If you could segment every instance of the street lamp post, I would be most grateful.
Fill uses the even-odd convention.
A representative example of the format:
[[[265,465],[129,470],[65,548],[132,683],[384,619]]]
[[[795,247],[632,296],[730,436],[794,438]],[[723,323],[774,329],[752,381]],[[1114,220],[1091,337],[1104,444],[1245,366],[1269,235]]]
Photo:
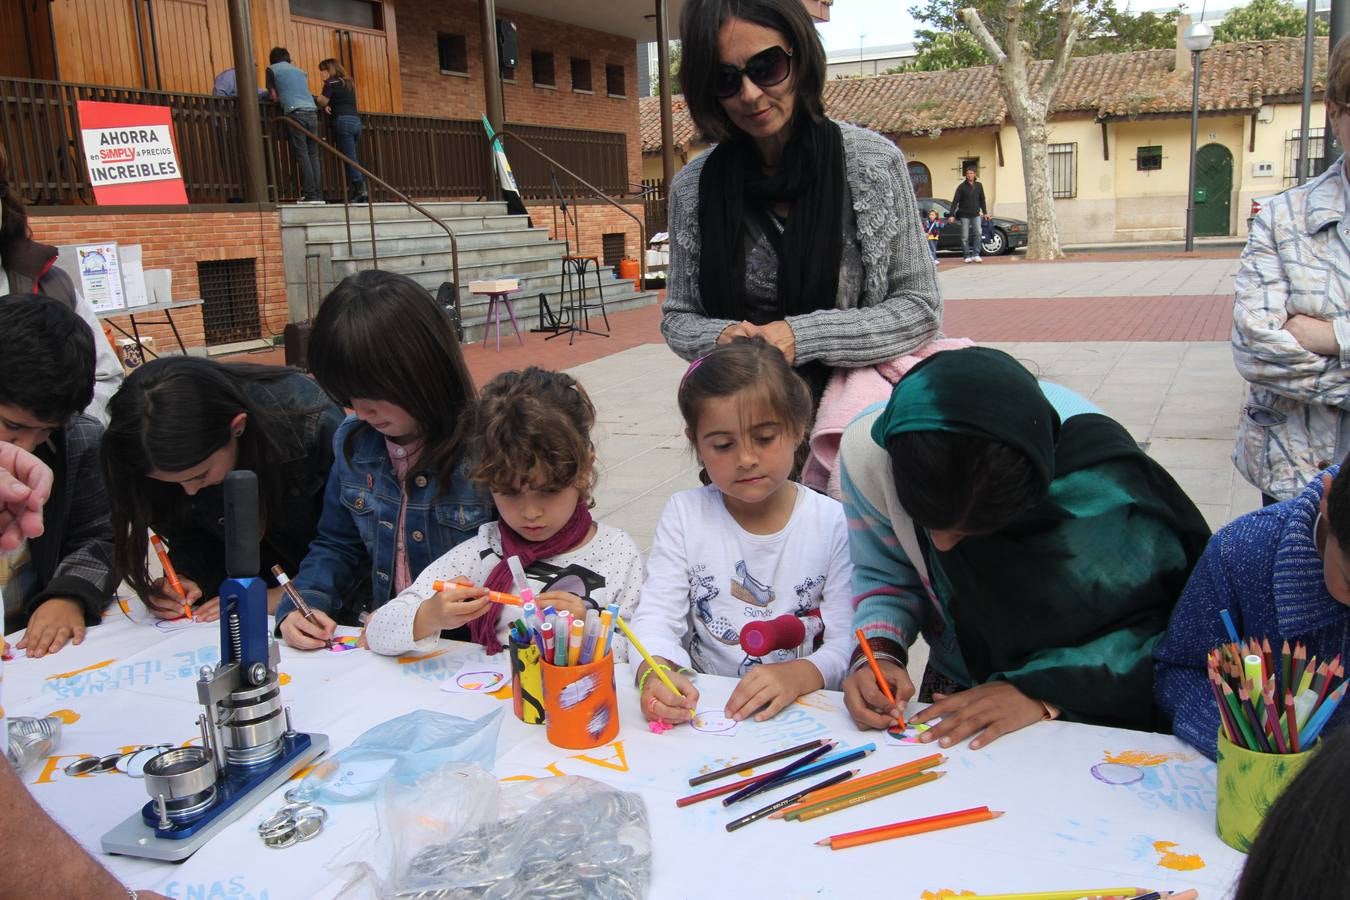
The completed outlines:
[[[1201,55],[1211,46],[1214,36],[1212,28],[1202,22],[1190,24],[1183,36],[1183,43],[1192,54],[1193,81],[1189,165],[1185,230],[1185,250],[1189,252],[1194,250],[1194,222],[1199,102]]]

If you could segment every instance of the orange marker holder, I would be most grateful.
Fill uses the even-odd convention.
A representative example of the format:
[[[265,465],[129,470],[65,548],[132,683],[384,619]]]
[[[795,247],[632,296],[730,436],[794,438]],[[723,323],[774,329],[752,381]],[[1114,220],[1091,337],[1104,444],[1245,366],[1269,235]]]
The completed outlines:
[[[609,743],[618,735],[620,729],[613,657],[611,652],[590,663],[574,666],[557,666],[541,660],[543,679],[543,700],[546,718],[546,736],[553,745],[567,749],[590,749]]]

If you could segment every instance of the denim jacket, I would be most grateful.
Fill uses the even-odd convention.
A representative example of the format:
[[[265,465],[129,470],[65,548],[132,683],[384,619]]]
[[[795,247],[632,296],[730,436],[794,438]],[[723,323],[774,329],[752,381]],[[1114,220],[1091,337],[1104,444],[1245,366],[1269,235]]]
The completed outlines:
[[[332,435],[342,420],[342,412],[312,379],[297,370],[280,378],[245,382],[243,389],[252,407],[270,414],[276,457],[268,462],[279,467],[284,493],[279,519],[269,521],[261,540],[259,576],[272,584],[271,567],[277,563],[290,573],[300,564],[313,537],[321,513],[324,482],[332,463]],[[185,499],[170,518],[150,524],[167,541],[178,573],[197,582],[205,598],[215,597],[225,576],[223,486],[214,484]]]
[[[336,431],[333,444],[334,462],[328,478],[318,532],[295,579],[295,585],[310,606],[353,623],[361,610],[379,608],[393,596],[395,533],[403,493],[386,449],[384,436],[349,416]],[[409,571],[415,576],[454,546],[472,536],[494,515],[490,497],[470,481],[463,461],[452,484],[443,491],[434,472],[419,469],[409,473],[405,533]],[[344,609],[343,599],[351,595],[353,586],[368,577],[370,582],[370,602],[356,601],[357,609]],[[275,622],[280,623],[295,607],[284,597],[276,611]],[[350,456],[345,450],[351,434]]]

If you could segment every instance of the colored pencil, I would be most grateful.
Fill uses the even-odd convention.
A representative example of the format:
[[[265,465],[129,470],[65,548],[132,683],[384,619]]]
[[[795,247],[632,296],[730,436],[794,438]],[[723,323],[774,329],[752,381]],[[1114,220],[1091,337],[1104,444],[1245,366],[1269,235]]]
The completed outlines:
[[[901,729],[905,727],[903,712],[894,695],[889,684],[884,677],[874,654],[865,636],[863,629],[855,629],[855,635],[866,658],[876,681],[886,698],[899,712],[897,727]]]
[[[1290,683],[1292,664],[1290,644],[1286,638],[1281,649],[1281,673],[1282,679],[1281,684],[1287,691]]]
[[[1272,752],[1272,748],[1264,733],[1264,729],[1260,723],[1260,718],[1256,713],[1249,693],[1245,686],[1237,691],[1240,705],[1252,726],[1256,744],[1252,749],[1258,749],[1262,752],[1267,753]]]
[[[1237,644],[1241,642],[1237,632],[1228,609],[1220,609],[1219,615],[1232,643]]]
[[[826,756],[815,763],[794,773],[779,783],[780,786],[814,776],[819,773],[863,758],[876,750],[875,744],[867,744],[860,747],[842,751]],[[766,776],[761,775],[750,777],[706,790],[702,792],[677,799],[676,806],[682,808],[702,801],[734,792],[754,783]]]
[[[1209,678],[1210,684],[1216,700],[1216,705],[1220,715],[1222,727],[1230,742],[1236,745],[1240,743],[1240,739],[1236,724],[1232,721],[1231,716],[1223,700],[1220,682],[1216,673],[1211,672]]]
[[[1084,898],[1109,897],[1123,897],[1136,898],[1140,895],[1147,893],[1147,889],[1136,887],[1113,887],[1096,889],[1013,893],[964,895],[963,900],[1080,900]]]
[[[813,750],[796,760],[766,775],[762,778],[721,800],[724,806],[729,806],[775,786],[780,780],[829,752],[836,744],[832,741]]]
[[[688,780],[689,786],[694,787],[757,766],[762,765],[814,749],[824,743],[823,739],[816,739],[794,747],[778,751],[740,763],[733,764],[720,769],[693,777]]]
[[[1317,738],[1321,731],[1344,697],[1350,682],[1343,682],[1318,708],[1310,718],[1303,732],[1303,740],[1306,745],[1311,745]]]
[[[1261,655],[1263,663],[1263,671],[1264,679],[1274,678],[1275,670],[1273,659],[1273,651],[1268,637],[1264,637],[1261,646]]]
[[[1286,684],[1295,695],[1299,692],[1299,684],[1303,677],[1307,661],[1307,650],[1303,644],[1297,643],[1293,652],[1290,677]]]
[[[790,820],[803,822],[849,808],[935,781],[943,776],[946,772],[926,772],[839,798],[825,803],[814,804],[810,807],[788,817]]]
[[[835,799],[853,791],[866,789],[918,774],[945,762],[947,758],[941,754],[934,754],[925,758],[879,771],[855,780],[843,787],[819,792],[804,798],[803,802],[794,807],[784,810],[786,815],[810,805]]]
[[[1240,707],[1230,685],[1225,681],[1221,686],[1225,702],[1229,708],[1234,720],[1238,725],[1243,737],[1243,743],[1247,749],[1255,750],[1257,746],[1255,737],[1251,730],[1250,724]]]
[[[626,622],[616,614],[613,618],[613,622],[623,633],[633,647],[666,687],[678,697],[683,698],[684,696],[665,672],[655,661],[632,632]]]
[[[1285,722],[1288,733],[1290,750],[1295,753],[1300,752],[1300,736],[1294,699],[1291,694],[1286,694],[1285,705]]]
[[[992,820],[1003,815],[1003,811],[992,811],[985,807],[978,807],[950,813],[893,823],[888,825],[835,835],[819,840],[817,845],[830,847],[834,851],[862,845]]]
[[[1266,684],[1263,696],[1264,702],[1265,728],[1273,741],[1277,752],[1282,754],[1288,752],[1282,731],[1279,724],[1279,712],[1274,700],[1273,681]]]
[[[831,787],[846,781],[854,776],[858,770],[853,770],[839,773],[812,787],[806,788],[760,809],[727,823],[725,827],[729,833],[765,817],[798,801],[802,797],[813,791]]]

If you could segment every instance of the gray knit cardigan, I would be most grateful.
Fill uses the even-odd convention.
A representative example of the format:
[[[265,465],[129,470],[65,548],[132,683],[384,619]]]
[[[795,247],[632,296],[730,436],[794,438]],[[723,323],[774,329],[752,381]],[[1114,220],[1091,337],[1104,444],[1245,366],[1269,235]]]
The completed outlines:
[[[853,215],[844,217],[845,245],[835,307],[786,318],[796,337],[796,364],[819,360],[836,367],[860,367],[907,354],[939,334],[943,302],[903,155],[892,142],[873,132],[840,122]],[[670,275],[660,328],[672,351],[689,360],[710,349],[731,320],[709,318],[703,309],[699,285],[700,243],[698,208],[700,174],[708,154],[703,154],[684,167],[673,181],[669,203]],[[850,244],[859,252],[846,252]],[[857,265],[861,272],[847,271]]]

